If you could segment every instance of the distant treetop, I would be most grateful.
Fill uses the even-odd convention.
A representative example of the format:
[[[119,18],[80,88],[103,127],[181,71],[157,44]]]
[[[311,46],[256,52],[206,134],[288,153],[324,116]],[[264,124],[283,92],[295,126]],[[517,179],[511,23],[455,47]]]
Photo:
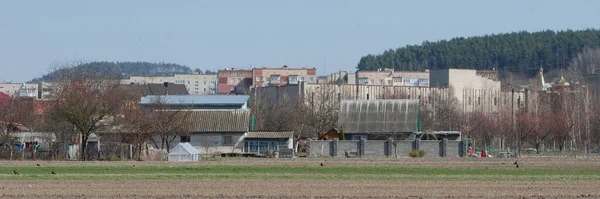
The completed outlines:
[[[530,33],[525,31],[502,34],[495,34],[465,38],[461,37],[433,42],[426,41],[419,45],[409,45],[395,49],[390,49],[379,55],[367,55],[361,58],[357,66],[358,71],[373,71],[385,68],[392,68],[398,71],[423,71],[427,69],[439,69],[456,68],[486,70],[491,70],[495,69],[507,72],[511,72],[531,77],[536,75],[541,65],[546,69],[566,69],[571,59],[575,57],[585,47],[596,48],[600,46],[600,30],[593,29],[574,31],[570,30],[554,32],[550,30]]]
[[[82,67],[86,67],[92,70],[107,70],[115,74],[119,74],[124,77],[135,76],[167,76],[175,74],[191,74],[192,70],[186,66],[171,63],[167,63],[159,62],[161,63],[138,62],[90,62],[75,67],[75,68]],[[32,82],[52,81],[55,78],[58,71],[54,71],[39,78],[36,78],[30,81]]]

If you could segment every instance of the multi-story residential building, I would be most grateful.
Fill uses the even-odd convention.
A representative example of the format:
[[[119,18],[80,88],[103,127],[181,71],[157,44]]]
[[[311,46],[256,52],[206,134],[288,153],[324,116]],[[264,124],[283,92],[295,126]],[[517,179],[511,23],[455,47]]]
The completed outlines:
[[[374,85],[397,86],[423,87],[429,87],[429,72],[395,72],[394,70],[386,69],[381,71],[360,71],[356,73],[356,78],[357,84],[366,85]]]
[[[501,83],[498,79],[498,75],[497,71],[479,71],[471,69],[443,69],[439,70],[430,71],[430,83],[432,88],[449,88],[454,96],[463,106],[464,111],[489,110],[495,111],[500,103],[506,103],[502,96],[508,95],[506,93],[501,91]],[[523,98],[518,94],[518,99],[513,101],[521,101]],[[495,109],[491,109],[488,107],[495,107]],[[523,104],[519,102],[518,104]]]
[[[349,73],[346,71],[342,71],[334,73],[333,73],[327,76],[327,83],[330,84],[356,84],[356,74],[354,73]]]
[[[317,83],[316,68],[289,68],[286,66],[284,66],[280,68],[254,68],[252,72],[253,72],[252,82],[254,87],[277,86],[281,86],[299,84],[300,82],[311,83]]]
[[[246,93],[252,84],[253,72],[252,70],[239,70],[233,69],[218,70],[218,77],[217,94],[242,94]]]
[[[7,82],[5,83],[0,83],[0,92],[2,92],[10,96],[28,97],[35,98],[39,98],[38,93],[38,89],[39,85],[36,83],[17,83]]]
[[[190,95],[206,95],[215,94],[216,92],[217,75],[208,75],[197,73],[190,74],[176,74],[172,76],[155,76],[151,77],[147,76],[132,76],[128,78],[121,81],[122,84],[139,84],[158,83],[162,83],[167,82],[177,84],[181,84],[185,85]]]

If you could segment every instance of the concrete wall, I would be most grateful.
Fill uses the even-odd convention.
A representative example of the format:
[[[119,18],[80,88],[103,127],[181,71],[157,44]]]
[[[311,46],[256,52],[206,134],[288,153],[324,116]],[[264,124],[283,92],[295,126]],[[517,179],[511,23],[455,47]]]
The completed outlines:
[[[462,145],[462,141],[456,141],[448,140],[446,143],[446,157],[462,157],[463,155],[464,154],[462,148],[461,150]]]
[[[337,148],[336,153],[337,157],[345,157],[345,153],[346,151],[349,153],[358,153],[359,151],[359,140],[339,140],[341,141],[337,141]]]
[[[440,157],[440,143],[442,142],[435,140],[420,140],[419,142],[419,146],[418,150],[424,150],[426,154],[425,156],[430,157]]]
[[[414,141],[412,140],[399,140],[401,141],[396,141],[395,152],[394,156],[400,157],[409,156],[409,152],[412,150],[414,150]]]
[[[424,150],[427,157],[462,157],[465,151],[463,141],[450,141],[446,139],[440,140],[403,140],[397,141],[391,140],[345,140],[341,141],[337,140],[308,140],[307,145],[308,157],[337,157],[344,158],[347,151],[350,154],[355,154],[360,157],[408,157],[411,150]]]
[[[311,140],[308,149],[308,153],[309,157],[319,157],[326,156],[330,157],[334,155],[333,152],[333,147],[332,149],[333,141],[331,140],[324,141],[322,140]]]
[[[365,141],[364,152],[364,156],[367,157],[371,157],[376,156],[381,157],[385,157],[387,156],[389,152],[387,147],[388,145],[388,141],[386,140],[367,140]]]

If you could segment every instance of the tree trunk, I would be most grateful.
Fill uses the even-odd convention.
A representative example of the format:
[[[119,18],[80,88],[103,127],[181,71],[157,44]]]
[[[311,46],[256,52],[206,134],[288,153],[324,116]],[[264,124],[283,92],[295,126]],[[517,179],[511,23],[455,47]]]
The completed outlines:
[[[87,159],[87,153],[86,148],[87,150],[87,144],[88,136],[84,134],[82,134],[81,145],[81,161],[86,161]]]

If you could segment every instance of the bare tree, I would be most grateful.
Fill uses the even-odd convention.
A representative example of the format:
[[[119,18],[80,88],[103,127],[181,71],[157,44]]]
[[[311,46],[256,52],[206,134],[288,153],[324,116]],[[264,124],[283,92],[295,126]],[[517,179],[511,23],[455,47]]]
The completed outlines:
[[[600,69],[600,48],[591,48],[586,46],[579,54],[570,61],[569,68],[569,72],[576,76],[576,77],[580,77],[584,75],[595,74],[598,69]]]
[[[92,70],[86,67],[74,66],[61,66],[56,69],[56,76],[52,82],[54,99],[56,99],[56,104],[52,115],[59,121],[64,121],[70,123],[79,134],[81,138],[81,150],[80,152],[81,160],[87,160],[86,150],[88,138],[93,133],[101,130],[112,125],[112,121],[120,108],[120,97],[117,91],[119,87],[120,75],[108,70]]]
[[[34,123],[35,119],[33,113],[33,104],[32,99],[28,98],[22,98],[13,96],[8,99],[0,100],[0,142],[2,142],[5,148],[9,150],[8,158],[12,160],[14,146],[13,133],[18,130],[18,127],[23,126],[30,126]]]

